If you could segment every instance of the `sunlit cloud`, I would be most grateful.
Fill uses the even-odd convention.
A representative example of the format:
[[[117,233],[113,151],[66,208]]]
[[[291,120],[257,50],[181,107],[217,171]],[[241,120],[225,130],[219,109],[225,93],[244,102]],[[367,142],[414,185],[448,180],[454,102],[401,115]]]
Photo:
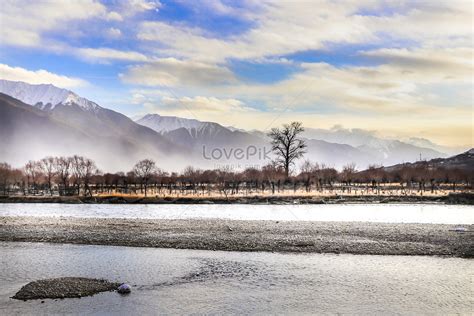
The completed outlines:
[[[236,83],[236,79],[232,72],[227,68],[222,66],[194,61],[188,60],[185,61],[173,58],[164,58],[154,60],[149,63],[137,66],[130,67],[126,73],[119,75],[124,82],[140,85],[151,86],[177,86],[181,85],[208,86],[223,84]]]
[[[51,67],[40,65],[35,69],[55,69],[63,57],[68,64],[78,62],[77,75],[70,77],[44,70],[32,71],[28,65],[19,63],[27,73],[25,81],[44,81],[45,74],[68,78],[61,84],[73,87],[82,81],[82,62],[90,72],[105,70],[112,82],[98,82],[121,96],[128,90],[128,112],[142,113],[149,111],[189,117],[191,111],[201,119],[252,128],[261,128],[262,122],[286,120],[301,120],[308,126],[332,126],[340,123],[347,127],[373,126],[390,134],[416,133],[424,136],[429,135],[442,142],[472,143],[472,86],[473,60],[472,5],[467,1],[327,1],[307,2],[245,1],[238,4],[226,1],[164,2],[145,0],[103,2],[86,0],[82,1],[50,1],[25,4],[17,1],[3,1],[0,16],[0,47],[49,54]]]
[[[0,64],[0,79],[8,80],[13,81],[19,81],[26,82],[32,84],[52,84],[59,87],[66,88],[74,88],[86,86],[88,85],[88,82],[82,79],[55,74],[42,69],[34,71],[29,70],[19,67],[11,67],[4,64]]]

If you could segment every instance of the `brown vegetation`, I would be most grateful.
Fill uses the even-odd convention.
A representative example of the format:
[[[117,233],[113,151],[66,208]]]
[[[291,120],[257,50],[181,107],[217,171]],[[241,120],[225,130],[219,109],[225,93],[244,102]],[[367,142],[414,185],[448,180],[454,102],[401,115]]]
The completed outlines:
[[[131,172],[104,173],[99,171],[91,159],[76,155],[72,157],[47,157],[38,161],[30,161],[21,169],[15,169],[4,163],[0,163],[0,195],[9,196],[99,196],[110,195],[145,196],[149,194],[160,197],[212,197],[251,196],[258,195],[262,196],[315,195],[325,196],[336,195],[354,195],[358,196],[373,195],[403,196],[418,195],[445,195],[451,192],[471,192],[474,178],[474,173],[470,171],[433,166],[429,164],[403,165],[399,168],[389,171],[385,168],[374,166],[359,172],[352,163],[339,170],[305,160],[298,174],[286,176],[286,169],[278,164],[269,164],[259,169],[249,168],[238,173],[228,169],[208,170],[201,170],[189,167],[180,173],[163,171],[156,167],[156,163],[149,159],[138,162]]]

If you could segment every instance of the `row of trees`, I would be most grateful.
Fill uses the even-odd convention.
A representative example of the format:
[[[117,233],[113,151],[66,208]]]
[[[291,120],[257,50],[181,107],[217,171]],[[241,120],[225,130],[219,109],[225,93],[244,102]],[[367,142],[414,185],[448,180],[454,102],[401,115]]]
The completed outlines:
[[[46,157],[37,161],[30,161],[21,169],[14,169],[6,163],[0,163],[0,188],[5,196],[8,191],[20,191],[25,194],[30,194],[35,195],[46,191],[52,196],[55,190],[61,195],[66,195],[81,194],[81,190],[86,195],[92,195],[92,191],[90,186],[92,178],[98,175],[99,172],[94,161],[88,158],[81,156],[75,155],[71,157]]]
[[[146,196],[150,193],[157,195],[202,194],[218,193],[226,196],[234,194],[270,193],[301,190],[307,192],[317,191],[322,192],[340,190],[344,192],[372,193],[379,194],[381,190],[397,190],[402,192],[447,189],[456,191],[460,187],[471,188],[474,174],[456,169],[448,169],[432,166],[428,163],[404,166],[393,171],[388,171],[382,167],[372,166],[365,170],[359,172],[354,164],[348,164],[340,171],[326,165],[304,161],[300,167],[300,172],[292,176],[282,163],[274,162],[260,168],[249,168],[243,171],[237,172],[224,168],[216,170],[203,170],[188,166],[181,173],[161,171],[153,160],[147,159],[138,162],[129,172],[105,173],[99,171],[94,161],[88,158],[76,155],[71,157],[46,157],[37,161],[30,161],[21,169],[11,168],[7,163],[0,163],[0,194],[7,195],[15,194],[32,195],[79,195],[92,196],[98,194],[142,194]]]

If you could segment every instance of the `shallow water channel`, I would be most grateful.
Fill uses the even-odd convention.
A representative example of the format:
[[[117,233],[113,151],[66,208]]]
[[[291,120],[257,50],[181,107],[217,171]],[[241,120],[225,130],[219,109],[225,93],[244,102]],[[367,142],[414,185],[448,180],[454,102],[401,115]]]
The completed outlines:
[[[140,204],[136,205],[98,204],[60,204],[38,203],[6,203],[0,205],[0,216],[61,216],[111,218],[177,219],[206,218],[213,218],[241,220],[277,220],[300,221],[353,221],[399,223],[425,223],[448,224],[474,224],[474,206],[460,205],[426,204],[345,204],[323,205],[260,205],[238,204],[205,205],[201,204],[170,204],[152,205]]]
[[[53,314],[62,313],[85,314],[143,314],[162,313],[167,314],[186,313],[226,314],[285,313],[418,314],[470,314],[473,309],[473,261],[468,259],[412,256],[377,256],[355,255],[252,253],[101,246],[0,242],[0,314]],[[29,281],[60,276],[78,276],[100,278],[129,283],[132,287],[132,293],[125,297],[111,291],[80,299],[22,301],[10,299],[13,294]]]

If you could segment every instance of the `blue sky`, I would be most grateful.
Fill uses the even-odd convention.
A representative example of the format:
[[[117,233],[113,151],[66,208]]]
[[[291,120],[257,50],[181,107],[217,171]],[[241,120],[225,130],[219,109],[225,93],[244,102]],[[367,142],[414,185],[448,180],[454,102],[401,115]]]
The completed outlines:
[[[150,113],[196,118],[249,129],[300,119],[308,127],[329,128],[337,123],[349,128],[365,128],[378,131],[382,135],[402,138],[413,136],[429,138],[443,144],[472,146],[472,7],[470,1],[292,1],[154,1],[150,0],[108,1],[90,0],[68,1],[57,0],[46,2],[5,0],[0,15],[0,78],[36,83],[51,83],[71,90],[104,106],[134,117]]]

